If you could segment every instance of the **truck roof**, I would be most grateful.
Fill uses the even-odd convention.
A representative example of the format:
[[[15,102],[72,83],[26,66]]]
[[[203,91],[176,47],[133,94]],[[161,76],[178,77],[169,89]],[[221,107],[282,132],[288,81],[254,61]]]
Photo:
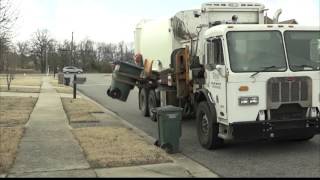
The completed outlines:
[[[203,3],[202,6],[202,10],[206,10],[210,11],[211,10],[226,9],[230,9],[230,11],[238,11],[242,9],[244,9],[249,10],[247,9],[256,10],[261,10],[265,9],[265,7],[264,5],[260,3],[250,2],[213,2],[209,3]]]
[[[221,25],[215,26],[209,29],[205,32],[205,37],[208,38],[214,36],[218,36],[223,35],[230,31],[272,31],[276,30],[281,31],[293,30],[300,31],[320,31],[320,27],[318,26],[304,26],[300,25],[284,24],[225,24]]]

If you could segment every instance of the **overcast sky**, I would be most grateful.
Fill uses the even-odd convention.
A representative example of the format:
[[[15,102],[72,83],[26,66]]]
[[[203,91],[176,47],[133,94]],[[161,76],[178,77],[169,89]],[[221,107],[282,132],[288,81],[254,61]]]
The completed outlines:
[[[133,42],[133,32],[136,24],[142,19],[151,19],[168,18],[172,16],[177,12],[181,10],[200,8],[203,2],[213,2],[209,0],[12,0],[15,4],[18,11],[19,11],[20,17],[16,25],[16,36],[15,41],[22,41],[30,39],[32,33],[39,29],[48,29],[52,37],[60,41],[67,39],[71,40],[71,33],[74,32],[74,37],[77,42],[87,37],[96,41],[105,42],[118,42],[122,41]],[[302,25],[315,25],[319,26],[319,14],[320,0],[244,0],[244,2],[258,2],[264,4],[268,10],[268,16],[273,17],[274,12],[281,7],[283,10],[280,20],[296,19]],[[228,0],[230,1],[240,1],[238,0]],[[219,1],[228,1],[226,0],[216,0]]]

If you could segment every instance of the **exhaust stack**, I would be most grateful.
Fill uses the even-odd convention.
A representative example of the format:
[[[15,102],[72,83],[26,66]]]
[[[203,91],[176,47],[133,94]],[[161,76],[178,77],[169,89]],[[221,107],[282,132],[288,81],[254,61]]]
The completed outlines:
[[[275,14],[273,18],[273,24],[278,24],[279,22],[279,17],[282,13],[282,9],[278,9],[275,13]]]

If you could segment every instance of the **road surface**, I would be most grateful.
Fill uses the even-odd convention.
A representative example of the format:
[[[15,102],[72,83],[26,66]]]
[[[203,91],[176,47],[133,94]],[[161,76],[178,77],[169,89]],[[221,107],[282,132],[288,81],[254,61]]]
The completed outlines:
[[[225,147],[222,149],[211,151],[202,148],[198,143],[195,126],[195,120],[184,120],[182,126],[182,137],[180,143],[181,149],[183,154],[205,166],[222,177],[320,177],[320,136],[316,136],[312,140],[303,142],[257,142],[241,143],[227,142]],[[116,113],[124,119],[153,137],[157,139],[157,124],[153,122],[148,118],[142,116],[138,108],[138,90],[134,89],[129,96],[128,101],[124,103],[110,98],[106,95],[106,91],[111,83],[111,75],[101,74],[88,74],[86,84],[79,86],[80,91],[100,104]]]

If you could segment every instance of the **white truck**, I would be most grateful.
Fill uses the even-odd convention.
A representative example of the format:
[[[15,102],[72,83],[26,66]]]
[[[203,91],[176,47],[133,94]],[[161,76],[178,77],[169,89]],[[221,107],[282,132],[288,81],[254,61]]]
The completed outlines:
[[[135,85],[139,88],[139,107],[144,116],[150,116],[153,108],[168,105],[178,106],[182,108],[184,117],[196,117],[199,142],[204,148],[211,149],[219,148],[225,140],[266,140],[281,139],[308,140],[320,133],[320,36],[319,27],[310,27],[288,24],[276,24],[279,13],[274,18],[275,24],[265,24],[265,6],[257,3],[225,2],[204,3],[200,9],[178,12],[172,19],[155,21],[143,21],[137,25],[135,32],[135,45],[136,63],[142,66],[143,70]],[[118,98],[110,93],[108,95],[114,98]]]

